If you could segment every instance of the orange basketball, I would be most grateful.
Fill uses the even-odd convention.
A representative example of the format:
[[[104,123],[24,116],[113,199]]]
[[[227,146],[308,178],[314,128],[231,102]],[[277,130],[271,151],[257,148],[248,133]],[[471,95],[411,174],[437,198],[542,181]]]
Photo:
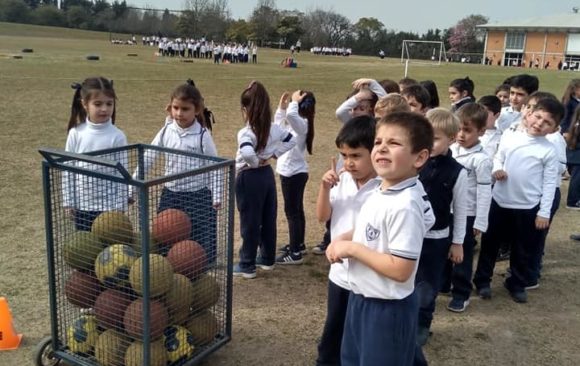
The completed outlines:
[[[207,263],[207,257],[205,251],[201,245],[195,241],[191,240],[185,240],[174,244],[168,252],[167,257],[173,267],[175,273],[184,275],[190,279],[193,279],[204,273]]]
[[[183,211],[176,209],[167,209],[162,211],[153,219],[152,226],[152,233],[154,241],[160,244],[169,244],[178,242],[190,238],[191,229],[192,225],[189,216]]]

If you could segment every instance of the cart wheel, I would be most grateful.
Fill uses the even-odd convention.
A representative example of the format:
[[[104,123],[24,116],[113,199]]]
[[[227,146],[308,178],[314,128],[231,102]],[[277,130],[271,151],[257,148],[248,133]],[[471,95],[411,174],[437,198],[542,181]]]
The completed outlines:
[[[53,366],[61,364],[61,359],[55,358],[52,347],[52,339],[50,336],[41,340],[41,342],[35,347],[33,355],[34,359],[34,366]]]

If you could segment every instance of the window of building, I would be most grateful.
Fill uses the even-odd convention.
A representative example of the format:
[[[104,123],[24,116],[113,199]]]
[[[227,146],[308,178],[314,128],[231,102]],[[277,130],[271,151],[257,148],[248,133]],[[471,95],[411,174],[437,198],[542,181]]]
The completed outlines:
[[[523,51],[524,49],[525,37],[525,33],[523,32],[508,32],[506,35],[506,51]]]
[[[519,52],[520,53],[510,52],[506,52],[504,58],[504,66],[522,67],[523,57],[523,53]]]

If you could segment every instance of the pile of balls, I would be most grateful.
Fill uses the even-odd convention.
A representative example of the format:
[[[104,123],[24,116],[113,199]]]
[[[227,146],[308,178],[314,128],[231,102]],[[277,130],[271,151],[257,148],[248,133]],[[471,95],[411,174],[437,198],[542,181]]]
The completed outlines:
[[[200,244],[190,239],[191,223],[188,214],[176,209],[166,209],[152,219],[148,257],[142,255],[142,244],[128,216],[121,212],[104,212],[95,219],[89,232],[77,231],[65,239],[63,249],[63,260],[71,269],[65,282],[64,291],[67,300],[73,305],[85,310],[66,327],[66,344],[71,352],[86,356],[94,356],[101,366],[142,365],[144,328],[148,324],[150,340],[150,357],[152,366],[179,365],[191,359],[197,350],[214,340],[220,331],[218,321],[211,309],[219,301],[221,289],[218,282],[208,270],[206,253]],[[148,266],[150,317],[146,322],[143,315],[145,286],[143,273]]]

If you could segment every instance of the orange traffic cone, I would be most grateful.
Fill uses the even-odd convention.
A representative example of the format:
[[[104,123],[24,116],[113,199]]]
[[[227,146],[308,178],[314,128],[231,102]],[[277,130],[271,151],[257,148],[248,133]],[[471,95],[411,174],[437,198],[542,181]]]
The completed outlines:
[[[12,322],[12,316],[6,298],[0,296],[0,351],[5,350],[14,350],[18,348],[20,344],[22,338],[22,334],[16,334]]]

